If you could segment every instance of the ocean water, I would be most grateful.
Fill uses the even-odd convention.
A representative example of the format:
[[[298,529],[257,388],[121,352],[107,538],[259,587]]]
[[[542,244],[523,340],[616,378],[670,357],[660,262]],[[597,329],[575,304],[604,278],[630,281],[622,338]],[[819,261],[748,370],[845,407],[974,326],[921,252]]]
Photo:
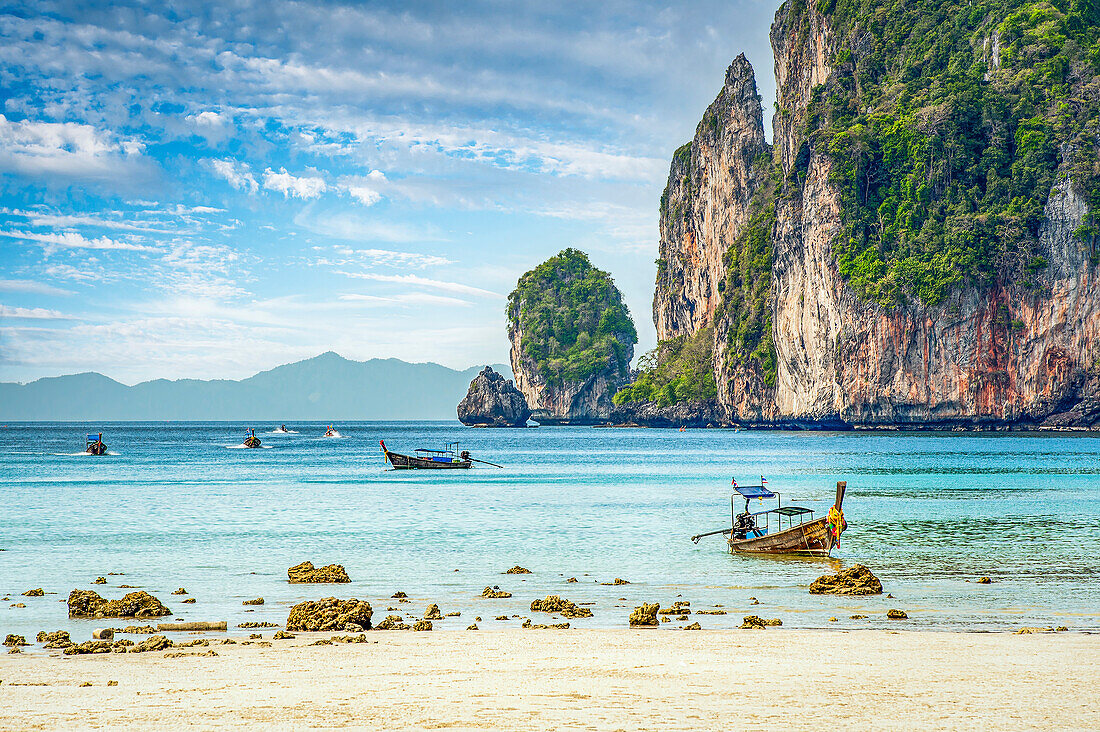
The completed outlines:
[[[552,594],[593,604],[594,618],[572,621],[582,627],[624,627],[631,608],[644,601],[689,600],[695,610],[721,605],[728,615],[691,615],[706,628],[736,627],[747,613],[782,618],[785,627],[884,627],[1005,632],[1026,625],[1063,625],[1075,630],[1100,631],[1100,439],[1084,435],[853,433],[565,428],[473,430],[454,423],[360,423],[337,424],[342,437],[325,439],[321,423],[290,424],[299,434],[269,434],[274,425],[254,425],[267,450],[238,449],[245,425],[218,423],[11,424],[0,430],[0,634],[67,629],[82,639],[104,621],[69,620],[64,600],[73,588],[95,589],[108,598],[121,597],[129,584],[150,591],[187,620],[284,621],[290,604],[332,595],[370,600],[377,620],[392,612],[421,615],[430,601],[462,615],[436,624],[443,629],[462,629],[480,615],[482,630],[517,626],[521,620],[495,621],[495,616],[516,614],[546,623],[551,617],[529,611],[530,600]],[[787,502],[827,511],[838,479],[849,482],[844,507],[849,527],[832,559],[732,556],[718,535],[693,544],[690,535],[729,526],[731,476],[743,484],[757,483],[762,474]],[[387,470],[379,450],[378,439],[400,453],[457,440],[475,456],[507,467],[435,472]],[[810,596],[806,587],[818,575],[857,562],[870,566],[894,598]],[[285,569],[305,560],[346,565],[351,585],[289,585]],[[111,454],[95,458],[82,453],[84,433],[102,430]],[[480,599],[486,585],[497,585],[515,595],[509,600]],[[169,593],[182,585],[198,601],[191,606]],[[514,563],[532,569],[531,576],[502,575]],[[887,621],[888,608],[905,609],[909,621]],[[261,595],[267,603],[250,611],[241,602]],[[50,595],[22,598],[21,592],[40,586]],[[387,599],[398,589],[411,596],[409,604]],[[973,582],[983,574],[994,579],[990,586]],[[604,586],[618,576],[632,584]]]

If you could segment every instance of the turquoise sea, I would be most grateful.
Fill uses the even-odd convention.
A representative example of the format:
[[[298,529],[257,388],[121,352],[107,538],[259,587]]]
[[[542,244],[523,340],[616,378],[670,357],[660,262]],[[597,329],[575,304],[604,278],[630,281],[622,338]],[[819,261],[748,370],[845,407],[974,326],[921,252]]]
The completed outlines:
[[[734,627],[748,614],[782,618],[785,627],[879,627],[995,631],[1038,625],[1100,631],[1100,437],[1054,434],[865,433],[565,428],[473,430],[454,423],[361,423],[338,424],[340,439],[323,439],[324,423],[293,423],[299,434],[270,434],[275,425],[254,425],[265,449],[238,449],[245,425],[222,423],[9,424],[0,430],[0,634],[67,628],[83,639],[98,622],[68,620],[64,600],[73,588],[89,588],[113,599],[137,585],[169,604],[176,616],[196,620],[284,622],[291,603],[331,595],[371,600],[377,621],[398,605],[388,597],[399,589],[413,598],[399,609],[420,615],[430,601],[462,615],[436,625],[459,630],[481,615],[481,629],[517,626],[521,620],[494,621],[498,615],[547,616],[528,612],[531,599],[557,593],[576,602],[593,602],[594,617],[574,625],[624,627],[631,608],[643,601],[689,600],[695,610],[721,604],[728,615],[693,615],[705,628]],[[730,556],[720,536],[690,542],[692,534],[729,526],[730,479],[757,484],[760,474],[789,502],[824,511],[831,504],[837,479],[849,482],[844,508],[850,526],[832,560]],[[507,467],[438,472],[388,470],[378,449],[379,438],[400,453],[457,440],[475,456]],[[806,588],[816,576],[857,561],[870,566],[894,598],[810,596]],[[289,585],[285,568],[305,560],[346,565],[351,585]],[[84,433],[103,430],[111,454],[99,458],[82,454]],[[487,584],[515,593],[510,601],[479,598]],[[181,585],[198,601],[191,606],[169,593]],[[886,621],[888,608],[907,610],[909,621]],[[531,576],[502,575],[514,563],[532,569]],[[241,601],[260,596],[267,602],[250,613]],[[38,586],[53,594],[26,598],[20,593]],[[983,574],[994,579],[990,586],[973,582]],[[618,576],[632,584],[603,586]]]

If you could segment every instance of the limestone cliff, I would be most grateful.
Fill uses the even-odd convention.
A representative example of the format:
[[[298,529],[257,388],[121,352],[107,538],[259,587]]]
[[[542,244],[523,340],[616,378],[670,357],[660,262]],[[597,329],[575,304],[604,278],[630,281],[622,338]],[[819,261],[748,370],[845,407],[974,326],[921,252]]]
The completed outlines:
[[[542,424],[589,424],[609,421],[613,407],[612,396],[629,378],[629,367],[637,337],[633,322],[618,290],[607,273],[593,267],[584,253],[574,249],[567,249],[522,276],[510,296],[507,313],[511,364],[517,387],[532,410],[531,418]]]
[[[1026,120],[995,109],[977,110],[975,138],[1002,149],[1007,162],[989,163],[980,147],[954,145],[959,119],[972,112],[954,108],[952,98],[903,115],[905,63],[896,78],[871,66],[882,66],[892,36],[917,32],[883,9],[868,26],[852,8],[874,9],[868,0],[852,3],[784,3],[771,31],[778,93],[771,148],[765,142],[752,68],[742,56],[732,63],[720,96],[707,110],[692,142],[675,154],[661,208],[661,237],[653,317],[660,339],[695,333],[713,322],[715,379],[725,422],[806,426],[1100,426],[1099,372],[1100,294],[1095,248],[1095,189],[1082,182],[1096,179],[1100,140],[1094,116],[1100,88],[1095,71],[1071,58],[1062,79],[1078,104],[1074,126],[1044,122],[1058,100],[1039,101]],[[1042,29],[1028,30],[1037,10],[1014,1],[1030,13],[968,11],[970,26],[952,26],[973,48],[953,51],[962,57],[986,60],[987,68],[958,83],[985,84],[970,95],[992,105],[1001,97],[1015,99]],[[931,160],[927,172],[902,170],[894,160],[898,154]],[[1033,185],[1035,196],[1008,195],[1001,186]],[[996,38],[999,53],[991,53],[982,36]],[[1002,122],[1017,129],[1004,140]],[[943,33],[933,20],[925,35]],[[916,2],[917,11],[929,14],[931,6]],[[1029,214],[1018,207],[1037,198]],[[904,132],[902,147],[889,147]]]

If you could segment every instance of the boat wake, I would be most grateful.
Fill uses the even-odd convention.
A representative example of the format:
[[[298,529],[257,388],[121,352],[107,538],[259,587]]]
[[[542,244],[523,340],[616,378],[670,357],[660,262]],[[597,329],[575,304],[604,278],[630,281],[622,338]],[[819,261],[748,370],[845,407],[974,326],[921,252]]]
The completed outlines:
[[[241,443],[240,444],[230,445],[223,446],[227,449],[272,449],[272,445],[262,445],[258,448],[248,448],[245,444]]]
[[[293,430],[273,430],[264,434],[274,435],[275,434],[299,434],[299,431]]]
[[[335,438],[343,438],[344,436],[338,431],[334,430],[332,434],[323,435],[324,438],[334,439]]]
[[[79,451],[81,452],[61,453],[47,453],[52,456],[63,456],[86,457],[97,457],[85,451]],[[109,450],[103,454],[110,456],[119,456],[121,453]]]

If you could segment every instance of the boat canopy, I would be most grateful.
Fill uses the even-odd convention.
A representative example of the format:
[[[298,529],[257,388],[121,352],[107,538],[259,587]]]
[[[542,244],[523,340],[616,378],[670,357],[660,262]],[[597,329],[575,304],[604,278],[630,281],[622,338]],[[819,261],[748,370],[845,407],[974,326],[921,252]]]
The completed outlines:
[[[90,442],[95,442],[99,441],[100,437],[99,434],[87,434],[87,441]]]
[[[772,498],[777,495],[763,486],[734,486],[734,488],[739,494],[748,499],[759,498],[759,499]]]

